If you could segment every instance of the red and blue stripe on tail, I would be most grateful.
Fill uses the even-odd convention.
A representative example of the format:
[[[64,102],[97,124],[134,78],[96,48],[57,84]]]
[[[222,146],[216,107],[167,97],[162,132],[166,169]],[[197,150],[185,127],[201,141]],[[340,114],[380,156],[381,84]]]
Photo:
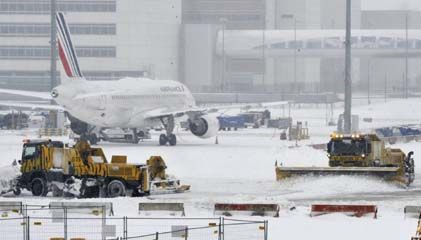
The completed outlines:
[[[67,76],[71,78],[84,78],[80,70],[75,50],[72,43],[69,29],[66,23],[64,16],[62,12],[58,12],[56,15],[57,27],[58,49],[60,58]]]

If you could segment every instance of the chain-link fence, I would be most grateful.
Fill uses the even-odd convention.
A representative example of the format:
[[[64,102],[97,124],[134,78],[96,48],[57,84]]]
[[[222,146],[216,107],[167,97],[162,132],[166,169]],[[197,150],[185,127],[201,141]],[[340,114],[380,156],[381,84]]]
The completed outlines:
[[[103,206],[54,207],[50,206],[32,205],[25,205],[18,209],[5,210],[4,205],[0,211],[2,214],[0,218],[0,239],[45,240],[126,240],[130,239],[147,240],[171,239],[198,240],[228,240],[232,239],[239,240],[244,239],[251,240],[267,240],[267,231],[268,225],[266,221],[257,221],[239,220],[222,218],[178,218],[174,217],[162,218],[154,218],[144,217],[140,218],[118,217],[120,218],[107,216],[107,209]]]
[[[224,218],[219,218],[126,218],[127,230],[123,236],[114,240],[127,240],[131,239],[136,240],[172,240],[176,239],[187,240],[235,240],[267,240],[268,234],[268,221],[256,221],[229,219]]]

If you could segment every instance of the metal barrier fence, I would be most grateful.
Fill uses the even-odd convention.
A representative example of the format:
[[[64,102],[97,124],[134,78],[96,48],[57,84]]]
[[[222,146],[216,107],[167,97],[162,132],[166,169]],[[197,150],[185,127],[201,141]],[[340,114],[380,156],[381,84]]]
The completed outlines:
[[[180,239],[189,240],[229,240],[233,239],[238,240],[267,240],[268,221],[255,221],[241,220],[222,218],[178,218],[174,217],[162,218],[156,218],[144,217],[140,218],[120,217],[107,217],[105,206],[102,206],[102,210],[98,211],[97,208],[92,212],[83,207],[66,207],[60,208],[48,206],[24,205],[21,212],[17,211],[4,211],[0,218],[0,229],[1,239],[44,240],[125,240],[133,239],[138,240]],[[49,212],[51,216],[46,215]],[[87,208],[91,209],[92,205]]]

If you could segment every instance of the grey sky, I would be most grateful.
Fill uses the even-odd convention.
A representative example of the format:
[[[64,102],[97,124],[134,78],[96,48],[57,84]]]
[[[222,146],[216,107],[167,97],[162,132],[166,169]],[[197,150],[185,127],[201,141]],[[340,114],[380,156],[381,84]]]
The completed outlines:
[[[381,10],[388,9],[388,10],[395,9],[402,9],[417,10],[421,10],[421,0],[361,0],[363,9],[373,10],[377,10],[377,9]]]

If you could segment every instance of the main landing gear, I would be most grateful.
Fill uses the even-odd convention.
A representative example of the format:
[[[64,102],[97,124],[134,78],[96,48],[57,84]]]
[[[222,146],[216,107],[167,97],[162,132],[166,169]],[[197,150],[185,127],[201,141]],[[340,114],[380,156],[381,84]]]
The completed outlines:
[[[175,125],[174,116],[170,115],[171,116],[161,117],[160,119],[166,131],[166,134],[161,134],[159,138],[159,144],[162,146],[167,144],[167,143],[171,146],[175,146],[177,143],[177,139],[175,135],[174,133],[173,135],[173,131],[175,127]]]

